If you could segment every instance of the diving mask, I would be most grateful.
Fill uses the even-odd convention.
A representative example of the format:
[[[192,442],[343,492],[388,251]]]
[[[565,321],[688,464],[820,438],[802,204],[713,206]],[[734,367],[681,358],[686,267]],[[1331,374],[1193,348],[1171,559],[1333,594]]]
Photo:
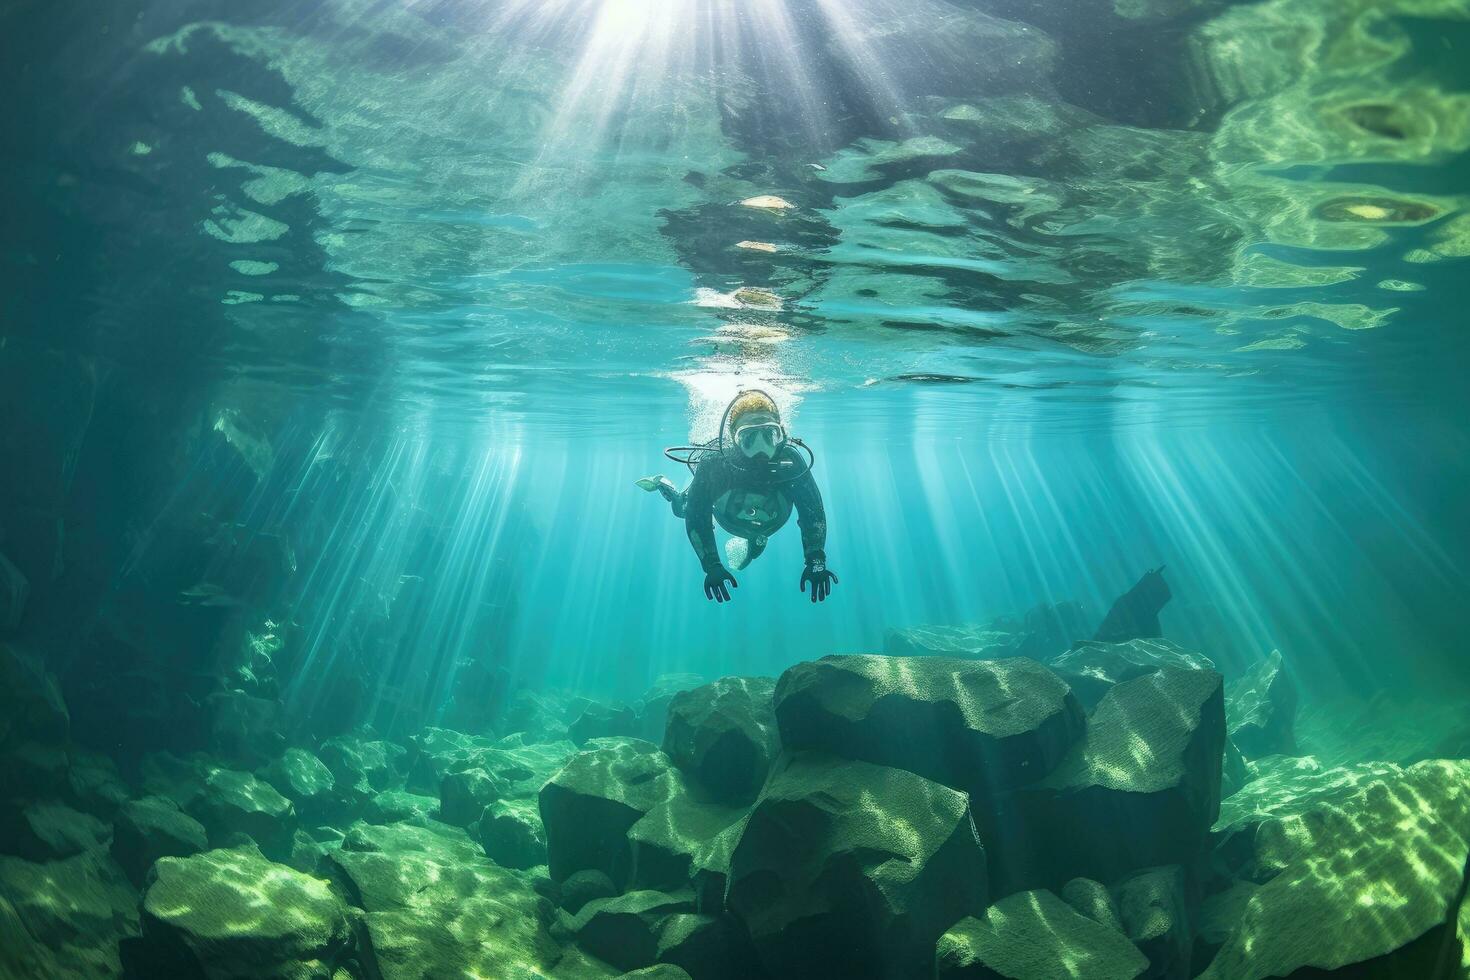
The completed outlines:
[[[786,434],[783,426],[774,420],[766,422],[756,422],[738,427],[733,434],[737,446],[746,457],[751,458],[762,456],[768,459],[774,459],[778,451],[786,442]]]

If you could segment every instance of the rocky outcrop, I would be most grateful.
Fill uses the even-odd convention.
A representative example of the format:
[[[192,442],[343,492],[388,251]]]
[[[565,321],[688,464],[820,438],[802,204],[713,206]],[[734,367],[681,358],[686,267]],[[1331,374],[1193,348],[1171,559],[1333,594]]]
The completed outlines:
[[[731,857],[727,906],[746,928],[763,966],[775,976],[909,978],[929,971],[937,937],[955,920],[984,911],[986,896],[985,852],[977,837],[964,794],[904,770],[806,752],[786,756],[777,765],[743,829]]]
[[[982,916],[963,919],[946,931],[937,943],[935,976],[940,980],[1124,980],[1143,977],[1149,962],[1118,930],[1080,914],[1047,890],[1014,893],[989,908]]]
[[[137,894],[115,863],[104,852],[95,850],[60,860],[36,863],[16,858],[0,857],[0,976],[20,978],[63,978],[81,980],[110,980],[121,975],[120,944],[139,934]]]
[[[526,800],[497,800],[484,808],[475,831],[488,857],[502,867],[525,870],[548,863],[545,835],[537,803]]]
[[[1111,687],[1088,719],[1085,733],[1047,778],[1016,793],[997,822],[995,833],[1007,837],[1008,847],[995,849],[1003,880],[1011,886],[1027,883],[1055,887],[1077,875],[1110,882],[1134,870],[1172,863],[1192,867],[1203,861],[1209,830],[1219,812],[1222,757],[1225,736],[1222,681],[1215,671],[1166,667]]]
[[[773,705],[774,679],[760,677],[729,677],[675,695],[670,702],[662,751],[714,801],[732,805],[750,804],[755,798],[780,747]]]
[[[1114,885],[1113,889],[1125,934],[1149,960],[1149,966],[1143,976],[1152,980],[1186,980],[1191,976],[1193,928],[1186,874],[1178,865],[1148,869],[1132,874]]]
[[[141,888],[154,862],[163,857],[183,857],[203,851],[209,846],[205,829],[197,820],[182,812],[172,800],[162,797],[148,797],[125,804],[115,817],[111,851],[112,855],[134,884]]]
[[[1226,691],[1227,725],[1231,739],[1245,757],[1253,759],[1271,755],[1296,755],[1297,749],[1294,727],[1298,697],[1295,683],[1287,673],[1280,652],[1273,650],[1266,658],[1256,663],[1245,676],[1228,685]]]
[[[1076,644],[1072,649],[1053,660],[1050,666],[1069,686],[1087,710],[1093,710],[1112,687],[1120,683],[1150,674],[1163,667],[1171,667],[1183,670],[1214,670],[1215,666],[1209,659],[1164,639],[1134,639],[1115,643],[1091,641]]]
[[[254,848],[216,849],[188,857],[164,857],[155,864],[142,903],[143,938],[129,965],[138,976],[193,976],[245,980],[326,976],[352,952],[353,940],[346,907],[325,881],[268,861]]]
[[[1237,893],[1232,928],[1202,976],[1203,980],[1260,980],[1291,975],[1436,977],[1442,955],[1453,946],[1454,914],[1463,893],[1470,842],[1470,761],[1438,760],[1402,767],[1382,762],[1310,772],[1286,772],[1251,783],[1223,805],[1217,832],[1217,860],[1224,871],[1256,886]]]
[[[560,882],[576,871],[592,868],[603,872],[622,888],[631,872],[627,834],[630,828],[655,806],[674,794],[677,775],[666,755],[651,743],[636,739],[615,739],[590,745],[588,750],[573,756],[540,790],[539,807],[547,840],[550,879]]]
[[[211,845],[218,847],[235,846],[243,835],[253,842],[270,858],[285,860],[290,854],[297,818],[292,804],[272,787],[249,773],[223,769],[212,769],[205,777],[200,793],[184,808],[206,828]]]
[[[1045,777],[1069,751],[1084,730],[1082,711],[1065,684],[1045,667],[1026,658],[974,661],[933,657],[833,656],[795,666],[783,674],[774,694],[782,744],[789,750],[820,749],[841,757],[901,768],[968,793],[976,809],[988,809],[998,795]]]
[[[954,626],[931,625],[889,629],[884,636],[884,654],[892,656],[923,656],[930,655],[971,659],[1002,659],[1020,655],[1022,639],[1012,630],[1000,630],[989,624],[980,625]]]
[[[97,818],[55,801],[36,801],[16,804],[0,808],[0,852],[36,861],[47,861],[71,856],[106,846],[110,829]]]

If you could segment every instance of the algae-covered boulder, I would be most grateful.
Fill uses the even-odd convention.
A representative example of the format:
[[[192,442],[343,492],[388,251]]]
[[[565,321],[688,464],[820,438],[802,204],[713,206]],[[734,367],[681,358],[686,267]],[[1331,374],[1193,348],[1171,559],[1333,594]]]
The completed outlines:
[[[1206,980],[1256,980],[1271,977],[1342,974],[1369,977],[1435,977],[1440,958],[1453,944],[1453,914],[1463,893],[1466,856],[1470,851],[1470,761],[1433,760],[1406,767],[1380,763],[1280,775],[1251,783],[1224,804],[1216,830],[1221,842],[1217,854],[1227,868],[1260,886],[1246,892],[1236,926],[1202,976]]]
[[[1012,631],[1000,630],[987,624],[954,626],[930,625],[888,629],[884,638],[884,653],[893,656],[923,656],[930,655],[974,659],[1002,659],[1018,656],[1023,637]]]
[[[287,748],[282,756],[261,769],[257,775],[290,801],[303,819],[323,817],[332,807],[335,778],[325,764],[309,751],[298,747]]]
[[[1044,777],[1062,759],[1083,731],[1084,715],[1064,682],[1039,663],[1025,658],[977,661],[940,657],[899,657],[857,655],[828,657],[796,665],[783,673],[774,694],[782,744],[789,750],[821,749],[837,756],[901,768],[967,792],[977,808],[988,807],[994,795]]]
[[[762,677],[728,677],[675,695],[669,707],[662,751],[687,775],[691,777],[714,800],[734,805],[753,802],[780,747],[773,705],[774,680]]]
[[[1203,860],[1209,830],[1218,813],[1225,732],[1222,681],[1215,671],[1164,667],[1111,688],[1088,719],[1085,735],[1046,779],[1017,793],[998,826],[1012,835],[996,855],[1008,885],[1031,883],[1055,887],[1077,875],[1110,882],[1134,870],[1167,864],[1196,865]]]
[[[1074,878],[1063,886],[1060,896],[1074,911],[1119,933],[1125,931],[1116,901],[1105,885],[1092,879]]]
[[[0,643],[0,746],[24,740],[32,740],[48,744],[56,744],[66,741],[70,725],[69,715],[56,678],[45,670],[39,659],[10,644]]]
[[[143,947],[139,955],[154,976],[190,976],[246,979],[325,977],[352,952],[352,937],[346,908],[325,881],[268,861],[254,848],[218,849],[187,857],[164,857],[156,863],[142,903]]]
[[[44,861],[67,857],[103,846],[107,843],[108,829],[103,822],[92,816],[55,801],[36,801],[0,806],[0,852],[38,861]]]
[[[1125,934],[1150,962],[1145,977],[1171,980],[1186,980],[1191,974],[1193,940],[1185,874],[1178,865],[1149,869],[1130,875],[1113,886]]]
[[[469,769],[464,771],[447,773],[443,778],[440,789],[440,812],[439,819],[454,826],[467,827],[479,819],[488,805],[504,795],[504,788],[483,769]]]
[[[115,818],[111,854],[135,885],[141,887],[148,871],[159,858],[188,856],[208,848],[206,829],[196,820],[178,809],[176,804],[164,797],[147,797],[126,804],[120,808]]]
[[[1085,708],[1091,711],[1116,684],[1153,673],[1164,666],[1188,670],[1213,670],[1215,665],[1207,658],[1163,638],[1137,639],[1114,643],[1091,641],[1076,644],[1072,649],[1053,660],[1051,666],[1069,685]]]
[[[669,673],[658,676],[639,701],[638,709],[639,723],[639,735],[649,741],[658,742],[662,740],[666,729],[668,709],[674,697],[680,693],[706,684],[706,677],[691,673]]]
[[[640,721],[636,710],[628,705],[588,701],[568,727],[568,733],[571,740],[580,745],[597,738],[620,737],[637,737],[640,733]]]
[[[347,834],[340,849],[327,853],[322,865],[352,903],[362,909],[365,946],[361,958],[369,964],[368,976],[392,980],[432,980],[449,977],[532,977],[545,976],[563,953],[546,931],[554,910],[518,873],[494,866],[462,830],[442,825],[423,827],[357,825]]]
[[[545,834],[537,804],[527,800],[505,800],[493,802],[484,808],[476,829],[476,833],[488,857],[502,867],[523,870],[546,864],[547,860]]]
[[[233,844],[235,835],[248,835],[268,857],[285,859],[290,854],[292,838],[297,823],[293,805],[272,787],[249,773],[216,768],[206,776],[201,793],[185,809],[204,826],[213,845]]]
[[[1297,751],[1294,726],[1297,704],[1297,693],[1295,684],[1286,672],[1280,652],[1273,650],[1265,659],[1255,664],[1245,676],[1226,687],[1227,728],[1233,742],[1247,758],[1254,759],[1270,755],[1295,755]]]
[[[420,825],[438,818],[440,810],[439,798],[412,793],[404,790],[389,790],[373,796],[362,809],[362,819],[374,824],[387,824],[405,822]]]
[[[337,791],[360,802],[376,794],[397,786],[402,780],[401,768],[406,752],[405,748],[389,742],[352,736],[341,736],[324,741],[317,754],[334,777]]]
[[[731,857],[727,907],[745,926],[763,965],[774,975],[815,978],[856,976],[906,978],[927,973],[936,941],[946,927],[965,916],[982,912],[986,903],[986,862],[964,794],[906,771],[809,752],[792,754],[779,760],[740,835]]]
[[[621,970],[646,969],[657,964],[676,966],[703,980],[748,980],[761,974],[748,942],[728,917],[696,913],[693,896],[686,891],[671,894],[648,889],[588,902],[571,924],[579,946],[594,957]]]
[[[74,748],[68,752],[69,764],[67,770],[65,796],[69,803],[82,811],[105,820],[110,820],[121,806],[129,800],[131,793],[116,764],[110,757],[94,752]]]
[[[630,872],[630,853],[626,833],[648,811],[674,794],[677,775],[665,754],[652,744],[639,739],[611,739],[592,743],[588,750],[575,755],[541,788],[539,806],[546,837],[550,878],[559,882],[575,871],[594,868],[608,874],[621,888]]]
[[[722,903],[730,856],[748,809],[705,801],[695,796],[684,783],[675,782],[668,799],[654,805],[627,832],[632,864],[629,886],[644,889],[676,890],[692,883],[700,900],[717,906]]]
[[[113,861],[102,851],[94,851],[39,864],[17,858],[0,858],[0,976],[20,978],[65,978],[69,980],[111,980],[122,973],[118,944],[138,934],[137,894]]]
[[[947,930],[937,943],[935,976],[940,980],[1131,980],[1145,973],[1149,962],[1121,932],[1078,913],[1049,891],[1037,890],[1013,894],[991,906],[982,917],[966,917]]]

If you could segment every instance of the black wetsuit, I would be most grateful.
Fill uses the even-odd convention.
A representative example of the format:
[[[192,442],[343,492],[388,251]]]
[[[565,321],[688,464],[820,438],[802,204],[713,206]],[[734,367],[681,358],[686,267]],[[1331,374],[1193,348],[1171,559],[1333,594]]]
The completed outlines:
[[[755,549],[764,548],[764,539],[784,525],[795,508],[807,564],[825,561],[826,520],[822,498],[805,460],[797,450],[786,445],[772,462],[736,457],[734,453],[712,456],[697,464],[693,480],[682,496],[687,536],[706,573],[724,567],[713,533],[713,520],[731,534],[751,540]]]

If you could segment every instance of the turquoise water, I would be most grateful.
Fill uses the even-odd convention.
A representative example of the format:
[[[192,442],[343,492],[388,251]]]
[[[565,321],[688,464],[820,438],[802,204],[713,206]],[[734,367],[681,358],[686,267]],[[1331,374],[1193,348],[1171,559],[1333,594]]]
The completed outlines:
[[[149,752],[219,751],[210,696],[233,691],[270,703],[276,734],[295,746],[362,729],[402,740],[428,726],[471,727],[512,690],[635,703],[665,674],[770,676],[827,654],[891,652],[895,629],[1016,622],[1037,605],[1077,602],[1088,633],[1146,570],[1166,566],[1162,635],[1210,659],[1229,682],[1281,650],[1326,762],[1412,762],[1445,753],[1334,742],[1348,706],[1390,703],[1391,726],[1454,715],[1467,693],[1464,599],[1470,586],[1470,340],[1465,313],[1470,231],[1470,7],[1462,0],[1117,0],[1113,3],[773,0],[328,0],[307,4],[124,0],[105,8],[22,2],[0,8],[0,131],[7,161],[0,214],[0,553],[28,582],[1,634],[56,675],[74,738],[135,778]],[[690,480],[663,448],[714,439],[726,404],[747,387],[771,392],[790,431],[811,447],[828,519],[826,559],[841,581],[821,605],[797,589],[804,558],[794,519],[739,579],[730,604],[709,603],[681,521],[633,481],[655,473]]]

